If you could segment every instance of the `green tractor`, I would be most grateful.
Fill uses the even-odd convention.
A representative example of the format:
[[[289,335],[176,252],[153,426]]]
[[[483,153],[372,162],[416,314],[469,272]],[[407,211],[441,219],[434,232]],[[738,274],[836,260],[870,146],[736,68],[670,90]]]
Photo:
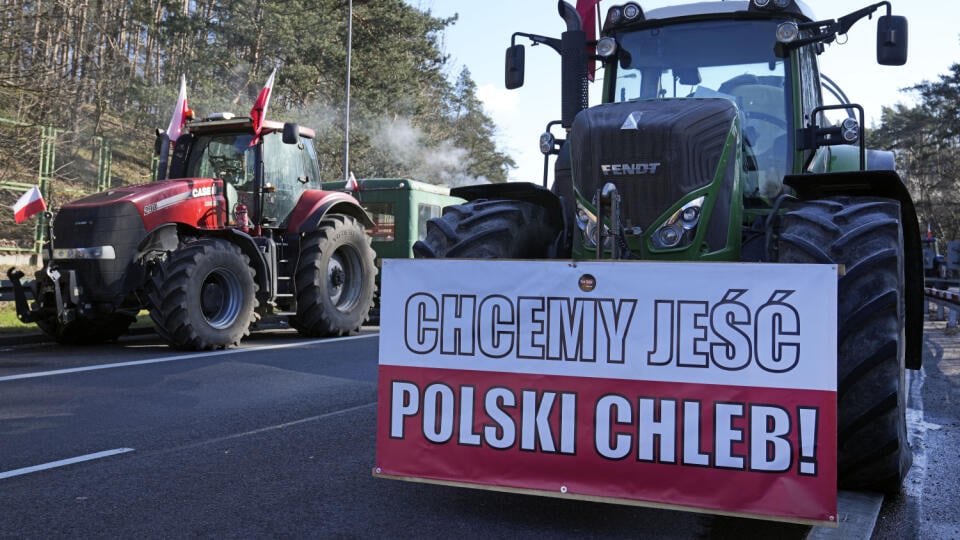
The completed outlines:
[[[874,4],[835,20],[818,20],[797,0],[755,0],[698,3],[645,11],[634,1],[609,8],[598,40],[589,39],[576,9],[561,0],[558,9],[567,26],[560,39],[517,32],[506,55],[505,83],[509,89],[523,85],[524,48],[515,42],[519,36],[556,50],[562,58],[562,119],[551,123],[540,141],[543,154],[555,156],[553,189],[520,183],[466,187],[451,191],[469,202],[445,209],[444,215],[428,223],[428,237],[414,246],[415,255],[426,258],[549,258],[838,264],[843,269],[838,286],[838,477],[840,488],[897,492],[912,462],[905,422],[905,368],[919,369],[922,355],[923,275],[919,229],[914,205],[889,153],[864,149],[862,107],[845,101],[845,95],[818,69],[817,56],[859,21],[886,6],[886,14],[877,20],[877,63],[899,66],[906,62],[907,26],[905,18],[891,15],[888,1]],[[600,61],[604,71],[601,105],[588,107],[587,65]],[[549,130],[556,123],[565,128],[565,139],[557,139]],[[838,97],[839,105],[824,105],[824,90]],[[826,117],[839,111],[843,119],[832,123]]]

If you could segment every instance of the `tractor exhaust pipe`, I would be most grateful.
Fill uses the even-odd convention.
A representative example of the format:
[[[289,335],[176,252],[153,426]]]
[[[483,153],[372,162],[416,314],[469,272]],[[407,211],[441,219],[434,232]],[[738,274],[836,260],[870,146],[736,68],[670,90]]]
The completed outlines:
[[[576,9],[567,2],[561,0],[557,3],[559,13],[566,23],[567,29],[561,36],[561,67],[562,103],[561,126],[567,129],[571,127],[574,119],[577,114],[588,107],[588,95],[586,34],[582,27],[582,21]]]

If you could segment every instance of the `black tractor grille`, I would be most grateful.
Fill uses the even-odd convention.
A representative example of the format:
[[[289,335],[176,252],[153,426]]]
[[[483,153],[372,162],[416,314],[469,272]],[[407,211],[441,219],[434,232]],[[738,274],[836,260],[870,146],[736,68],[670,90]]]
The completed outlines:
[[[733,103],[725,99],[663,99],[600,105],[581,112],[573,124],[571,139],[574,184],[585,198],[592,200],[598,189],[609,181],[616,185],[622,197],[622,221],[627,226],[639,226],[645,229],[658,217],[685,195],[712,182],[716,175],[723,149],[738,111]]]
[[[141,216],[133,203],[119,202],[114,204],[65,206],[58,212],[54,221],[53,249],[86,248],[104,246],[113,246],[117,258],[96,260],[82,259],[57,259],[54,263],[60,270],[76,270],[78,283],[82,289],[82,302],[118,302],[139,285],[142,278],[142,270],[133,263],[139,243],[144,239],[146,232]]]

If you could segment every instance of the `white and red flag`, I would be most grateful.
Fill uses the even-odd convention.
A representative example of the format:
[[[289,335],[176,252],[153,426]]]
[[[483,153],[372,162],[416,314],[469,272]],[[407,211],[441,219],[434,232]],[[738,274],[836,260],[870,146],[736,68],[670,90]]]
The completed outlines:
[[[346,186],[346,188],[352,191],[360,191],[360,185],[351,170]]]
[[[30,190],[23,194],[13,206],[15,214],[15,221],[18,225],[36,214],[46,210],[47,206],[38,187],[34,186]]]
[[[253,126],[256,136],[252,144],[257,142],[261,131],[263,122],[265,118],[274,82],[276,71],[276,67],[269,77],[266,83],[260,92],[253,107],[250,112],[250,116],[253,122]]]
[[[180,88],[177,101],[169,124],[166,132],[169,139],[172,142],[176,141],[182,133],[182,130],[188,118],[189,109],[187,104],[185,75],[182,75]]]
[[[582,23],[582,27],[586,34],[586,39],[588,43],[596,40],[597,16],[597,11],[600,0],[577,0],[576,9],[581,18]],[[588,60],[587,73],[589,80],[593,81],[595,77],[596,65],[593,60]],[[588,45],[588,55],[594,55],[595,46]]]

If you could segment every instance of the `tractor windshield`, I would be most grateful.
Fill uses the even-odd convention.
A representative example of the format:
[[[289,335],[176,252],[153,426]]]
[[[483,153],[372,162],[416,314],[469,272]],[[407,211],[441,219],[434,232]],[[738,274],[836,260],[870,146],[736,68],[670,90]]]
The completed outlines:
[[[237,189],[243,191],[253,191],[255,152],[256,148],[251,146],[252,134],[211,134],[209,135],[200,135],[193,144],[186,169],[186,176],[191,177],[221,178]]]
[[[774,183],[777,190],[787,168],[788,96],[785,91],[785,72],[783,60],[774,56],[775,21],[713,20],[663,26],[644,30],[625,32],[616,36],[620,48],[615,82],[612,86],[612,102],[664,98],[725,98],[735,102],[740,111],[743,128],[747,195],[764,194],[764,187]]]

